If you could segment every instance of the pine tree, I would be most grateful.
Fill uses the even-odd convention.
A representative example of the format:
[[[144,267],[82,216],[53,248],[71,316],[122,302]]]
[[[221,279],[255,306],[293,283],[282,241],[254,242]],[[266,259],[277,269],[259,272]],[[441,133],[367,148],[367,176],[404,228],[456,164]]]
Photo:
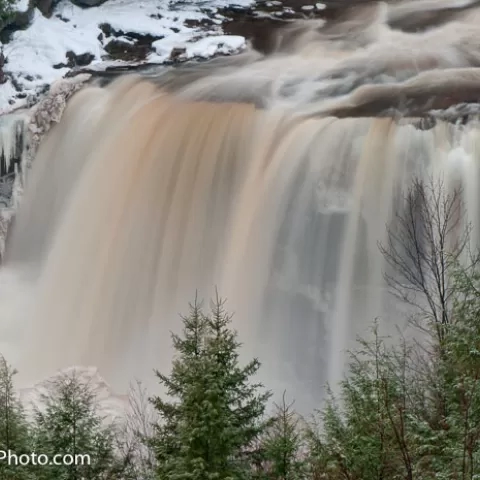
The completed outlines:
[[[21,404],[14,390],[13,378],[17,372],[7,363],[3,356],[0,356],[0,451],[10,453],[16,457],[12,460],[10,464],[5,460],[0,460],[0,478],[7,480],[11,479],[20,480],[31,478],[31,467],[26,464],[19,463],[20,456],[30,454],[31,447],[29,440],[29,427]]]
[[[158,378],[172,401],[156,397],[151,400],[159,414],[160,419],[153,442],[158,462],[158,477],[163,480],[215,480],[236,480],[250,478],[250,468],[248,457],[251,449],[264,428],[263,416],[270,393],[259,391],[264,387],[257,383],[252,383],[248,380],[257,373],[260,364],[256,358],[243,367],[239,363],[239,349],[241,345],[237,340],[237,333],[230,329],[231,316],[224,311],[224,302],[217,297],[209,315],[203,315],[201,306],[197,301],[191,306],[189,315],[183,318],[183,336],[172,335],[173,344],[177,354],[169,376],[156,372]]]
[[[91,385],[82,382],[77,373],[74,371],[57,376],[51,383],[49,391],[43,397],[45,408],[37,408],[35,414],[35,421],[34,440],[37,451],[49,456],[50,461],[56,455],[69,455],[67,465],[57,465],[51,464],[38,467],[37,480],[94,480],[112,478],[118,478],[120,467],[115,457],[114,450],[113,432],[111,428],[103,425],[103,419],[97,414],[95,396]]]

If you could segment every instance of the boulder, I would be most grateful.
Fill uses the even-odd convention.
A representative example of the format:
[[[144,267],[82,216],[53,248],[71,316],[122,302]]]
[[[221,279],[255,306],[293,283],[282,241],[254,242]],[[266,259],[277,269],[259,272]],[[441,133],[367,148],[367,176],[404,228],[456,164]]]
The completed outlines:
[[[143,45],[127,39],[114,38],[106,44],[104,48],[111,58],[118,60],[130,61],[134,60],[135,61],[144,60],[151,49],[150,45]]]
[[[60,0],[35,0],[35,5],[39,10],[45,17],[49,18],[52,16],[53,10],[55,6],[58,2]]]
[[[84,66],[88,65],[94,60],[95,56],[89,52],[84,53],[80,54],[76,54],[72,51],[67,51],[66,56],[68,60],[68,66],[72,68],[72,67],[79,66]]]
[[[53,68],[57,69],[64,68],[73,68],[78,66],[81,67],[88,65],[94,60],[95,56],[89,52],[87,52],[80,54],[76,54],[72,51],[66,51],[66,62],[53,65]]]

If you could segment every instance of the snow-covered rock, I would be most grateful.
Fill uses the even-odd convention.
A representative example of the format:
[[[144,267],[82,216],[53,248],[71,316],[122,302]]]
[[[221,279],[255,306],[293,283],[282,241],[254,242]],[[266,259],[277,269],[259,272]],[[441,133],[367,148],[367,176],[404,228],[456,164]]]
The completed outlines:
[[[29,146],[29,158],[26,159],[26,168],[28,168],[37,150],[41,140],[55,123],[59,122],[69,99],[72,95],[83,87],[86,82],[90,79],[91,75],[87,74],[82,74],[71,78],[58,80],[51,85],[48,94],[44,95],[29,112],[29,124],[28,128],[30,133]]]

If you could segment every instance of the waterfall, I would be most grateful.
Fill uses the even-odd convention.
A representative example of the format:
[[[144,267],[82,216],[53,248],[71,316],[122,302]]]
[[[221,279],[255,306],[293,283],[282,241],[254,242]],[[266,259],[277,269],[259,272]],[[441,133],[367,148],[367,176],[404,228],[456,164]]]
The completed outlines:
[[[134,377],[153,381],[152,368],[168,369],[172,354],[170,332],[179,332],[181,317],[196,294],[208,301],[217,287],[233,314],[245,357],[258,356],[263,364],[261,376],[270,388],[291,390],[301,405],[315,406],[326,382],[337,383],[345,372],[345,352],[378,316],[387,332],[406,325],[401,308],[387,292],[383,276],[386,266],[377,244],[386,241],[387,226],[392,224],[405,192],[416,178],[445,178],[448,185],[460,182],[475,238],[479,238],[478,187],[480,159],[480,128],[474,117],[464,124],[437,119],[425,130],[413,119],[399,116],[431,107],[429,88],[434,88],[437,100],[448,93],[461,100],[477,86],[480,30],[477,10],[454,14],[451,22],[423,32],[409,33],[389,29],[384,4],[379,6],[352,38],[348,25],[336,25],[335,35],[323,25],[308,22],[290,30],[275,53],[265,56],[249,53],[242,57],[142,78],[128,75],[107,86],[87,86],[72,97],[59,124],[52,128],[37,153],[9,241],[5,264],[0,273],[0,283],[7,285],[0,300],[11,305],[2,312],[2,350],[20,370],[20,380],[27,386],[64,367],[93,364],[116,389],[124,390]],[[365,104],[378,110],[378,117],[358,110]]]

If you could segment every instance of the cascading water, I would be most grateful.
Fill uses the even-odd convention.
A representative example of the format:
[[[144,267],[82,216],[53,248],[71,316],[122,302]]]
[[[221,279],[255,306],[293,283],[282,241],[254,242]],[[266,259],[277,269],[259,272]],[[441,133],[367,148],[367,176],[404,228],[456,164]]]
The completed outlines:
[[[91,86],[74,95],[61,120],[40,146],[8,244],[7,256],[0,280],[7,287],[3,292],[2,351],[19,370],[22,383],[30,384],[65,366],[94,364],[115,388],[124,390],[133,377],[152,380],[151,368],[167,369],[172,355],[169,331],[180,329],[180,316],[196,293],[208,300],[216,288],[227,300],[247,356],[254,354],[262,359],[264,382],[273,389],[288,388],[303,406],[315,406],[325,381],[337,382],[344,373],[345,351],[375,317],[381,317],[387,330],[404,320],[382,282],[385,263],[377,247],[414,177],[461,180],[470,219],[477,220],[480,147],[480,128],[474,119],[463,125],[438,121],[430,130],[419,129],[416,121],[387,115],[392,107],[415,111],[450,95],[460,99],[480,88],[477,8],[452,14],[453,22],[422,33],[404,33],[387,27],[388,15],[401,18],[400,2],[370,8],[352,35],[348,22],[334,26],[303,24],[284,38],[279,52],[265,57],[252,53],[187,70],[166,72],[150,80],[127,76],[104,88]],[[364,105],[375,106],[384,117],[360,117]],[[435,77],[435,100],[428,95]],[[405,12],[415,7],[405,2]],[[480,231],[475,221],[476,239]]]

